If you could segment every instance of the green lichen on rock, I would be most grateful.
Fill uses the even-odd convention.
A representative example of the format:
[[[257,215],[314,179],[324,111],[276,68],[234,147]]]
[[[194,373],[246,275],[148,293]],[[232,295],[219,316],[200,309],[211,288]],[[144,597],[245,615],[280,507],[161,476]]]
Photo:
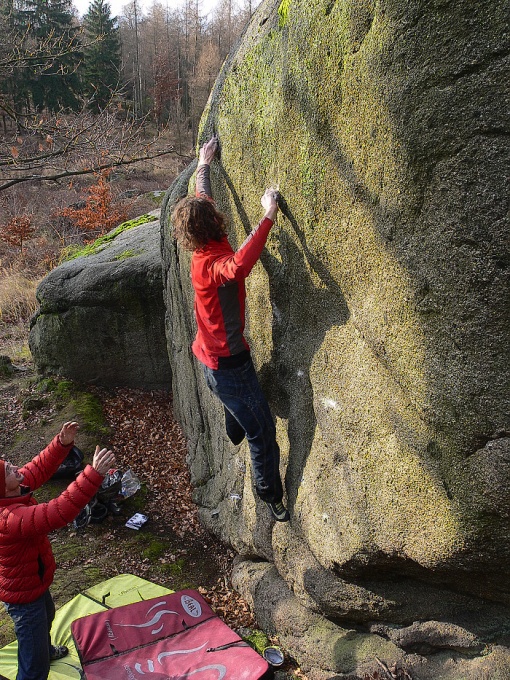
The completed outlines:
[[[348,474],[355,484],[344,488],[347,515],[359,505],[363,550],[378,550],[367,537],[375,531],[375,544],[384,551],[403,553],[428,568],[465,553],[478,530],[484,531],[458,467],[476,431],[494,431],[503,424],[501,380],[488,381],[485,368],[498,372],[482,327],[475,321],[469,337],[479,337],[463,357],[448,338],[450,327],[459,328],[462,307],[483,294],[465,269],[463,283],[451,273],[457,267],[455,236],[442,225],[465,207],[438,202],[439,218],[432,210],[440,195],[430,189],[441,179],[433,177],[442,148],[448,148],[447,118],[453,105],[461,117],[472,113],[472,102],[463,83],[448,105],[424,84],[451,77],[463,58],[448,51],[450,37],[463,44],[467,27],[462,9],[440,5],[430,14],[412,6],[402,14],[393,3],[383,7],[372,1],[338,3],[303,2],[263,4],[260,18],[252,23],[211,99],[210,112],[222,143],[221,162],[212,167],[214,196],[229,218],[233,246],[239,245],[260,216],[259,198],[266,186],[277,185],[286,205],[269,238],[266,252],[248,280],[249,318],[248,335],[259,364],[267,374],[291,376],[298,369],[311,380],[306,399],[300,398],[309,415],[287,412],[290,431],[302,432],[290,446],[288,474],[304,465],[326,498],[329,478],[342,487],[339,476]],[[322,438],[341,448],[342,466],[333,466],[314,456],[316,437],[302,425],[319,429]],[[350,560],[361,547],[335,528],[331,535],[331,560]],[[483,417],[466,396],[462,381],[476,369],[475,393],[491,392],[495,398]],[[501,338],[502,326],[495,311],[501,304],[500,277],[487,252],[494,311],[491,317],[495,334]],[[313,529],[321,515],[310,501],[301,506],[295,490],[290,494],[313,538],[321,535]],[[436,49],[433,68],[425,59],[426,47],[415,31],[408,31],[405,14],[414,17]],[[485,249],[483,210],[473,202],[468,228]],[[493,168],[484,147],[475,151],[486,169],[479,191],[487,193]],[[477,9],[479,25],[502,22],[501,8]],[[284,376],[271,391],[291,397],[298,386]],[[483,62],[488,43],[477,39],[471,45],[473,57]],[[450,173],[461,172],[455,149],[451,145]],[[456,137],[470,139],[466,126],[460,126]],[[487,102],[487,114],[497,119],[500,113]],[[442,455],[431,458],[428,453],[431,442]],[[424,125],[424,119],[437,121],[431,130]],[[274,30],[284,16],[285,30]],[[473,82],[467,88],[477,98]]]
[[[84,246],[77,246],[75,245],[69,246],[62,251],[61,262],[72,260],[81,257],[89,256],[97,253],[101,251],[121,233],[128,230],[146,223],[152,222],[157,219],[154,215],[146,214],[137,218],[124,222],[111,231],[97,238],[91,243]]]
[[[278,8],[279,24],[280,28],[284,27],[287,21],[288,14],[291,2],[291,0],[282,0],[282,1]]]
[[[446,589],[510,604],[509,567],[510,546],[508,457],[508,259],[501,250],[506,222],[504,73],[507,56],[504,3],[445,3],[297,0],[287,3],[265,0],[220,75],[201,126],[201,135],[217,131],[223,154],[211,167],[214,198],[228,218],[230,243],[237,248],[261,217],[260,197],[267,186],[278,186],[283,206],[262,255],[247,281],[247,334],[261,381],[276,416],[292,528],[277,527],[265,543],[259,531],[260,512],[252,497],[249,473],[242,478],[231,457],[249,462],[247,446],[233,453],[225,439],[221,409],[212,401],[186,349],[192,341],[193,326],[189,262],[168,239],[165,245],[167,298],[177,318],[169,348],[175,379],[174,401],[192,445],[190,464],[204,521],[241,552],[272,557],[294,593],[332,618],[351,616],[356,621],[440,618],[461,610]],[[242,517],[221,519],[231,489],[243,490]],[[443,609],[434,609],[432,593],[420,590],[426,582],[448,584],[438,597]],[[317,560],[313,568],[305,561],[303,544]],[[388,582],[393,578],[406,584],[398,593]],[[491,612],[500,633],[504,615]],[[371,584],[355,594],[353,580]],[[218,506],[220,520],[208,519]]]
[[[134,257],[140,254],[140,251],[136,251],[135,249],[127,249],[118,254],[113,258],[116,260],[122,260]]]

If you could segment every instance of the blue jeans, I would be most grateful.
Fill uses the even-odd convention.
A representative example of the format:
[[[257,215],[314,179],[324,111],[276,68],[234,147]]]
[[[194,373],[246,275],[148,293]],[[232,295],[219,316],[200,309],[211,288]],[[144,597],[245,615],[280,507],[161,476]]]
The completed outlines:
[[[223,404],[225,409],[227,433],[234,443],[241,441],[240,434],[244,433],[248,441],[257,494],[263,501],[280,502],[283,497],[283,489],[279,471],[280,451],[276,439],[276,428],[269,406],[260,386],[251,357],[239,367],[214,370],[204,365],[204,372],[207,385]]]
[[[55,613],[55,607],[49,589],[34,602],[22,604],[12,604],[4,603],[5,608],[13,620],[18,644],[18,669],[16,680],[47,680],[50,668],[50,632]]]

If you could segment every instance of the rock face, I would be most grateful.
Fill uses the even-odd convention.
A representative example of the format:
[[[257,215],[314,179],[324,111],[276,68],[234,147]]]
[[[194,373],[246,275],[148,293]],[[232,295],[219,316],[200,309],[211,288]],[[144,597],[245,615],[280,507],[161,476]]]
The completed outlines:
[[[253,498],[247,444],[234,448],[224,434],[221,405],[209,394],[189,347],[194,333],[188,254],[175,247],[168,218],[174,201],[193,187],[193,165],[170,189],[164,211],[164,277],[168,315],[167,337],[173,375],[174,407],[190,441],[189,459],[196,501],[207,526],[244,556],[237,569],[237,586],[254,601],[259,620],[277,631],[311,677],[343,677],[379,670],[373,658],[408,666],[414,678],[507,678],[509,673],[510,551],[509,325],[506,178],[509,127],[504,108],[508,43],[505,3],[381,0],[268,0],[262,3],[216,84],[202,122],[202,140],[217,130],[222,144],[221,159],[212,165],[213,192],[220,209],[229,217],[231,242],[236,248],[261,217],[260,197],[267,186],[277,185],[285,203],[261,259],[248,280],[248,336],[256,366],[276,417],[291,523],[271,527],[266,508]]]
[[[166,349],[159,223],[156,218],[160,211],[155,211],[153,221],[123,231],[96,253],[66,262],[50,272],[38,287],[37,296],[40,307],[33,320],[29,338],[29,345],[37,367],[43,372],[58,374],[80,382],[111,386],[142,387],[152,389],[171,389],[171,373]]]

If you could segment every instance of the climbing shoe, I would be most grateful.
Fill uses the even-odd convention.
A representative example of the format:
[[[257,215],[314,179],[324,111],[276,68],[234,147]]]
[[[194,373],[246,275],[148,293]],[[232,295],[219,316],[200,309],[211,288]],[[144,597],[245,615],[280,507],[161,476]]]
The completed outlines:
[[[61,659],[68,655],[69,650],[66,646],[50,645],[50,661],[53,661]]]
[[[282,522],[286,522],[290,520],[290,515],[288,511],[285,507],[282,502],[270,502],[266,501],[266,504],[270,510],[273,517],[276,521]]]

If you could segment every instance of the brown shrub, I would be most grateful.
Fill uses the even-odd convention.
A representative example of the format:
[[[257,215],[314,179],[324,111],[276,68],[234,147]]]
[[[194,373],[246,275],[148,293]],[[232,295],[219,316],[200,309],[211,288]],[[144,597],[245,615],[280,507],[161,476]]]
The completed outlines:
[[[76,208],[70,207],[62,210],[61,215],[69,219],[81,229],[85,233],[91,233],[95,236],[108,232],[126,219],[126,211],[113,205],[113,199],[110,186],[107,180],[110,171],[104,171],[95,175],[97,182],[87,189],[87,196],[84,207]]]

